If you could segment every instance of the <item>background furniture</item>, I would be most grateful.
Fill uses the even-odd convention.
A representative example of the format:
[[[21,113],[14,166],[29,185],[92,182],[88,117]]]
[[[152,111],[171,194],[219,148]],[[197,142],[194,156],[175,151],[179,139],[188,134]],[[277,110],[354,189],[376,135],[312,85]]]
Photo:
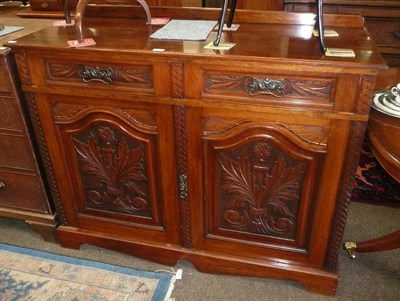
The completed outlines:
[[[21,92],[13,55],[10,48],[0,46],[0,175],[0,216],[22,219],[47,240],[54,241],[55,237],[56,215],[48,194],[36,146],[32,137],[32,128],[24,98]],[[28,20],[21,20],[2,18],[1,22],[5,25],[24,26],[23,30],[0,37],[0,44],[46,27],[51,23],[46,20],[39,20],[35,23]]]
[[[381,89],[391,87],[392,83],[400,81],[400,1],[396,0],[324,0],[324,13],[351,14],[359,14],[365,17],[365,25],[382,54],[389,68],[389,69],[381,72],[377,80],[376,89]],[[315,12],[315,0],[284,0],[284,6],[286,11],[301,12]]]
[[[378,111],[373,108],[372,107],[368,124],[367,135],[372,152],[380,164],[392,177],[400,183],[400,118],[393,117]],[[354,252],[371,252],[391,250],[391,249],[400,248],[400,230],[381,237],[361,242],[346,242],[344,248],[349,252],[350,256],[355,257]]]
[[[223,40],[237,44],[231,51],[217,51],[203,48],[215,38],[215,32],[201,42],[151,40],[148,35],[158,28],[146,26],[141,11],[137,11],[139,19],[126,17],[135,10],[120,9],[125,18],[99,18],[101,7],[88,5],[86,15],[97,17],[85,19],[85,36],[94,38],[97,46],[71,50],[65,41],[75,38],[74,32],[66,28],[49,28],[11,43],[33,119],[40,120],[33,125],[43,138],[42,153],[51,164],[46,169],[61,223],[57,231],[62,246],[77,248],[85,242],[171,265],[182,259],[189,260],[201,271],[296,280],[312,291],[333,296],[337,285],[337,259],[358,158],[366,126],[375,77],[384,64],[359,17],[326,16],[326,22],[337,29],[341,36],[332,46],[354,48],[356,59],[322,57],[317,39],[312,36],[313,16],[281,12],[238,12],[235,17],[241,24],[240,31],[223,33]],[[164,15],[215,19],[220,10],[161,8]]]

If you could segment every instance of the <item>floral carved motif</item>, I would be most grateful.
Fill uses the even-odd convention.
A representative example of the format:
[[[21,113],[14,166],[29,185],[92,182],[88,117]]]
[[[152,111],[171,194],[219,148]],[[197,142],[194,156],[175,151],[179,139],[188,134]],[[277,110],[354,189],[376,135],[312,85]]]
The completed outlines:
[[[260,81],[267,82],[279,82],[281,87],[280,90],[279,97],[284,96],[315,98],[330,98],[331,82],[322,80],[312,79],[307,80],[301,79],[302,80],[294,79],[272,79],[268,77],[261,80],[251,76],[250,76],[215,74],[205,74],[206,85],[209,90],[220,90],[235,91],[239,92],[243,91],[251,95],[264,94],[271,94],[275,96],[275,93],[254,88],[255,81],[260,82]],[[255,89],[258,91],[253,91]]]
[[[300,185],[303,179],[305,167],[304,163],[295,161],[283,154],[273,146],[267,143],[252,143],[235,154],[220,154],[222,190],[221,219],[221,227],[225,228],[266,235],[281,236],[288,238],[293,238],[296,218],[300,197]]]
[[[86,194],[86,206],[90,208],[143,216],[150,216],[148,201],[146,199],[148,194],[147,181],[145,170],[144,151],[142,146],[126,139],[116,130],[104,125],[98,125],[90,130],[88,134],[82,134],[74,138],[74,146],[78,156],[80,173]]]

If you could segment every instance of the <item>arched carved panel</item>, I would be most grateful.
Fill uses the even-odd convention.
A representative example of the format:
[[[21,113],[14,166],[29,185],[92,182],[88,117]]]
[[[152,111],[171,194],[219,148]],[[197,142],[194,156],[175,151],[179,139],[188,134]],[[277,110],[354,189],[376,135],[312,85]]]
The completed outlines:
[[[90,216],[94,219],[106,219],[139,223],[147,225],[161,225],[161,206],[159,197],[162,190],[161,184],[153,180],[160,177],[158,147],[158,136],[155,134],[137,130],[129,125],[121,116],[99,111],[93,114],[88,114],[78,120],[72,120],[68,123],[61,123],[57,126],[66,149],[69,173],[73,178],[73,184],[77,193],[77,215]]]
[[[314,196],[310,192],[310,187],[317,187],[318,173],[322,164],[323,154],[319,151],[304,148],[292,140],[291,136],[286,135],[272,126],[268,127],[248,127],[224,138],[205,140],[205,151],[209,160],[206,167],[206,181],[210,187],[206,187],[207,192],[206,211],[208,215],[208,236],[224,240],[235,239],[243,240],[246,245],[250,242],[275,243],[297,247],[306,248],[309,235],[309,226],[312,222],[310,213],[315,203]]]

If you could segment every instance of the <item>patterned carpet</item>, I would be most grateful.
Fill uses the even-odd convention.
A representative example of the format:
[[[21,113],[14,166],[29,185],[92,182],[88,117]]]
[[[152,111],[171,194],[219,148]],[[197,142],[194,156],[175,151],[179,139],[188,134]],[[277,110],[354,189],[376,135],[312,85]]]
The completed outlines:
[[[362,152],[360,158],[359,165],[356,178],[354,182],[354,187],[352,201],[374,204],[387,206],[400,207],[400,184],[389,175],[386,172],[372,154],[367,143],[364,143]]]
[[[28,301],[38,300],[57,301],[67,300],[98,301],[163,301],[168,300],[176,277],[166,273],[147,272],[93,261],[69,257],[0,243],[0,300],[13,301],[21,300]]]

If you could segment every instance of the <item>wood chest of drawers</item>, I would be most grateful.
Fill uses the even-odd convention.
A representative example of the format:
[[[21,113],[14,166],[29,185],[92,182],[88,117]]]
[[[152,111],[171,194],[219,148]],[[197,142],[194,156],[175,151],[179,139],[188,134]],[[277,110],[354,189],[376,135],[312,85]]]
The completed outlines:
[[[43,172],[40,167],[38,150],[34,141],[31,124],[22,93],[20,89],[18,76],[13,56],[10,48],[1,47],[0,52],[0,216],[22,219],[47,240],[55,241],[54,232],[56,223],[55,212],[53,208],[47,191]],[[7,36],[8,40],[21,36],[25,33],[29,33],[47,26],[48,21],[38,21],[36,25]],[[22,26],[30,25],[29,21],[3,18],[2,22],[6,25],[10,24]],[[5,38],[1,38],[0,42],[6,42]]]
[[[58,232],[62,246],[77,248],[83,243],[89,243],[171,265],[180,259],[190,260],[200,271],[279,278],[298,281],[311,291],[333,295],[338,284],[337,262],[354,175],[368,117],[370,101],[377,72],[385,66],[364,28],[336,28],[341,36],[331,47],[347,46],[354,49],[357,58],[328,58],[320,53],[318,42],[311,34],[313,26],[300,15],[280,12],[257,23],[242,23],[239,31],[222,35],[223,39],[237,44],[229,51],[203,49],[216,35],[211,34],[207,41],[163,41],[150,39],[148,35],[159,27],[147,27],[142,20],[85,19],[85,34],[96,41],[96,47],[69,49],[66,41],[75,38],[73,31],[63,28],[50,28],[18,40],[12,47],[18,62],[18,67],[33,118],[37,118],[36,130],[43,133],[48,159],[51,163],[47,171],[61,222]]]

